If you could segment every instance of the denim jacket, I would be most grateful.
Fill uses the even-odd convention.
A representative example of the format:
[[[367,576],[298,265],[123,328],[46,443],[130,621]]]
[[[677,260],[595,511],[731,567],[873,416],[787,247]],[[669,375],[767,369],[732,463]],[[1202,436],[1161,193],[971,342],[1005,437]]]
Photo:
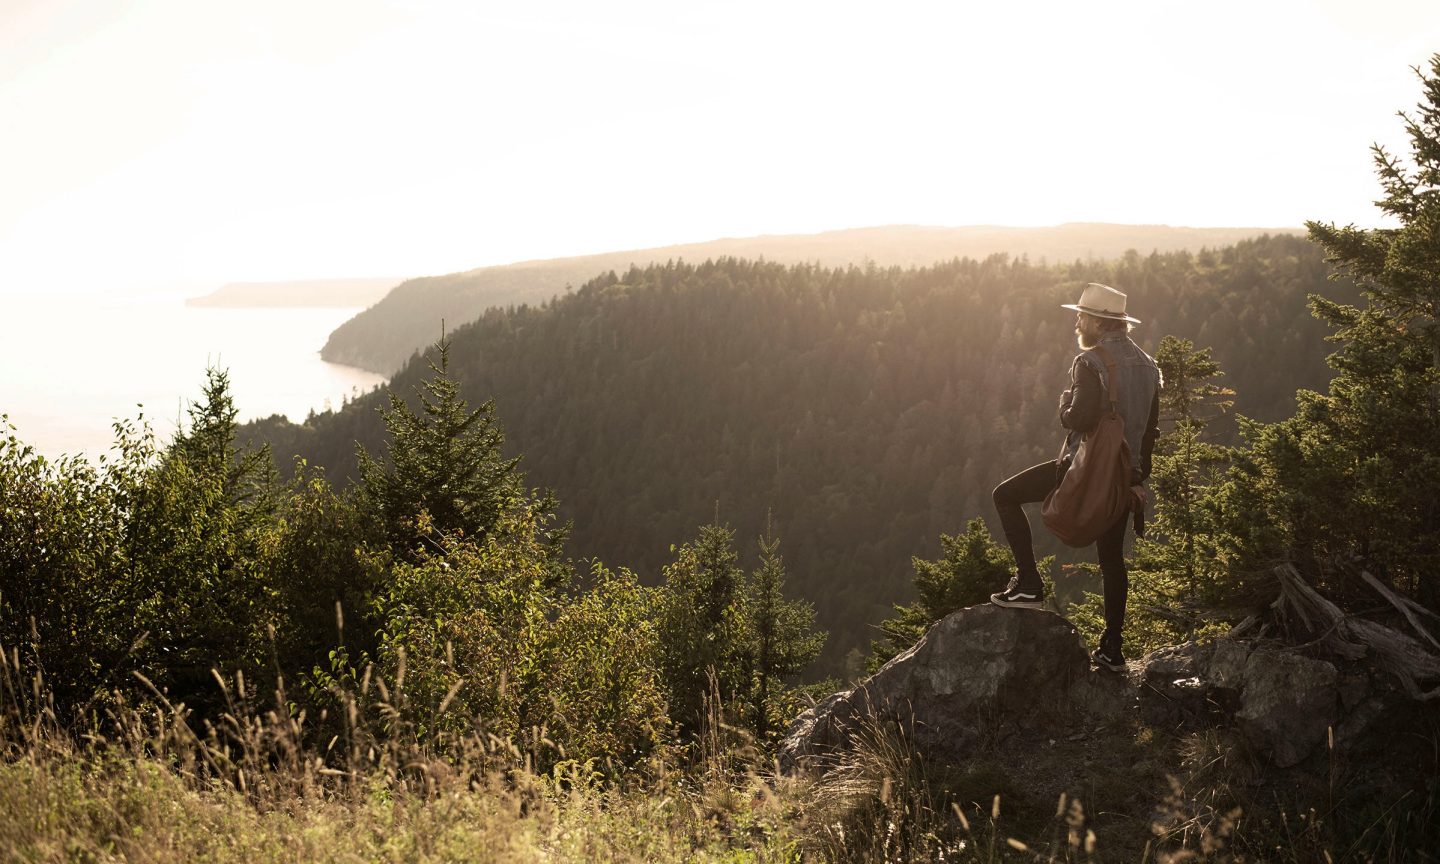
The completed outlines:
[[[1100,341],[1116,365],[1119,401],[1116,408],[1125,421],[1125,435],[1133,457],[1132,482],[1141,482],[1149,476],[1154,441],[1158,434],[1159,391],[1162,384],[1162,376],[1154,360],[1123,333],[1106,334]],[[1109,406],[1110,384],[1106,364],[1095,349],[1088,349],[1076,357],[1071,368],[1071,387],[1061,398],[1061,423],[1069,430],[1062,462],[1069,463],[1085,433],[1092,429]]]

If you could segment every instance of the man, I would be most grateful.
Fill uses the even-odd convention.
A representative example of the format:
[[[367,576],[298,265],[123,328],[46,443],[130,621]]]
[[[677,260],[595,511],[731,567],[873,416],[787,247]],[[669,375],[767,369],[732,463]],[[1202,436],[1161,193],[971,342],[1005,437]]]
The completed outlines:
[[[1043,501],[1065,474],[1084,435],[1094,428],[1108,407],[1110,385],[1118,384],[1118,410],[1124,420],[1125,436],[1133,457],[1131,483],[1138,488],[1150,475],[1153,444],[1158,434],[1160,372],[1154,361],[1127,336],[1131,326],[1141,322],[1125,313],[1127,295],[1107,285],[1088,283],[1078,303],[1061,305],[1077,312],[1075,333],[1081,350],[1071,367],[1071,386],[1060,397],[1060,421],[1068,431],[1062,458],[1031,467],[1002,482],[993,492],[993,499],[1018,569],[1005,590],[991,596],[992,602],[1005,607],[1040,608],[1043,601],[1043,583],[1036,567],[1030,525],[1021,505]],[[1128,583],[1123,551],[1128,512],[1095,543],[1104,586],[1105,630],[1091,658],[1099,666],[1116,672],[1125,669],[1121,643]],[[1117,382],[1112,382],[1096,346],[1103,346],[1114,363]],[[1136,489],[1143,501],[1143,489]]]

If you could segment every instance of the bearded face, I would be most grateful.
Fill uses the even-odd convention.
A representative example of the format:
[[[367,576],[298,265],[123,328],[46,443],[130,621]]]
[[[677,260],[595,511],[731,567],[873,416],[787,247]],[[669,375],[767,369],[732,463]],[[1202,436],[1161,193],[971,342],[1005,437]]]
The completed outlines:
[[[1099,342],[1103,333],[1101,329],[1101,319],[1081,312],[1077,312],[1075,330],[1078,345],[1083,350],[1087,350],[1096,346]]]

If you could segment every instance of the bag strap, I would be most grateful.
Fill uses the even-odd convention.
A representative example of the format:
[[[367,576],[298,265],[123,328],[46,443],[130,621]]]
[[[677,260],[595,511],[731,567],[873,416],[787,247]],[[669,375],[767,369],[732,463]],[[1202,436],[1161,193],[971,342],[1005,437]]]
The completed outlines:
[[[1118,383],[1116,375],[1116,363],[1107,349],[1101,344],[1097,344],[1093,349],[1100,357],[1107,367],[1107,379],[1106,386],[1112,413],[1118,413]]]

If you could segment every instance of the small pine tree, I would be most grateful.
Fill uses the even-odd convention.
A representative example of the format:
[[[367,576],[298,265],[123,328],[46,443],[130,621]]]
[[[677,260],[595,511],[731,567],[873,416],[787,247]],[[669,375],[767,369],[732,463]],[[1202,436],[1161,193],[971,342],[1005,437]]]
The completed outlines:
[[[1203,432],[1210,420],[1232,407],[1234,392],[1215,381],[1224,374],[1210,355],[1210,348],[1196,349],[1190,340],[1167,335],[1162,339],[1155,358],[1163,379],[1161,394],[1162,420],[1173,422],[1173,430],[1157,440],[1150,484],[1155,494],[1153,531],[1168,541],[1161,547],[1151,549],[1152,556],[1163,559],[1167,569],[1183,575],[1186,603],[1196,604],[1201,535],[1208,531],[1203,523],[1202,500],[1215,481],[1226,459],[1225,449],[1205,440]]]
[[[803,669],[819,655],[827,634],[814,629],[814,609],[808,602],[785,599],[783,591],[785,570],[779,551],[779,539],[767,530],[767,535],[759,539],[760,563],[746,581],[745,624],[746,630],[742,664],[751,684],[750,711],[754,730],[762,741],[770,736],[772,715],[789,713],[774,702],[784,693],[783,680]]]
[[[472,411],[460,394],[460,384],[450,376],[450,345],[443,338],[438,344],[439,362],[430,364],[432,375],[419,389],[420,413],[416,413],[398,394],[390,393],[388,409],[381,409],[389,438],[383,460],[374,459],[362,446],[357,452],[363,500],[380,521],[391,550],[414,554],[418,545],[433,553],[444,546],[440,538],[449,535],[481,540],[495,527],[506,510],[524,502],[527,496],[518,469],[519,459],[502,456],[504,437],[496,419],[492,400]],[[553,502],[547,497],[533,502],[547,514]]]
[[[744,577],[734,547],[734,531],[727,526],[712,524],[701,527],[697,538],[677,548],[674,561],[663,569],[664,580],[658,592],[657,615],[664,677],[669,691],[672,716],[683,728],[698,729],[709,672],[713,670],[722,689],[722,699],[728,702],[743,685],[740,636],[744,625],[738,603]]]
[[[231,395],[228,371],[211,367],[207,371],[201,399],[188,406],[188,426],[178,433],[170,448],[169,457],[183,459],[193,470],[221,479],[223,498],[233,506],[240,508],[255,523],[273,513],[277,496],[277,475],[268,445],[252,449],[242,448],[237,444],[238,412]]]
[[[914,581],[919,597],[916,603],[905,606],[895,606],[897,616],[886,620],[880,626],[885,638],[872,643],[872,654],[867,664],[868,671],[876,671],[887,661],[911,647],[931,625],[956,610],[988,601],[989,594],[1005,583],[1016,567],[1009,548],[993,541],[983,519],[977,517],[968,522],[965,533],[953,536],[942,534],[940,538],[943,554],[938,560],[928,561],[917,557],[913,559]],[[1049,567],[1049,560],[1040,562],[1042,572]]]
[[[139,647],[127,657],[158,686],[168,687],[172,697],[202,711],[217,704],[210,670],[248,669],[252,674],[264,667],[270,590],[258,561],[278,494],[269,449],[245,450],[237,445],[237,413],[230,394],[227,373],[210,368],[201,399],[189,407],[189,421],[155,463],[134,476],[137,484],[125,491],[127,516],[119,573],[108,593],[109,616],[123,616]]]

